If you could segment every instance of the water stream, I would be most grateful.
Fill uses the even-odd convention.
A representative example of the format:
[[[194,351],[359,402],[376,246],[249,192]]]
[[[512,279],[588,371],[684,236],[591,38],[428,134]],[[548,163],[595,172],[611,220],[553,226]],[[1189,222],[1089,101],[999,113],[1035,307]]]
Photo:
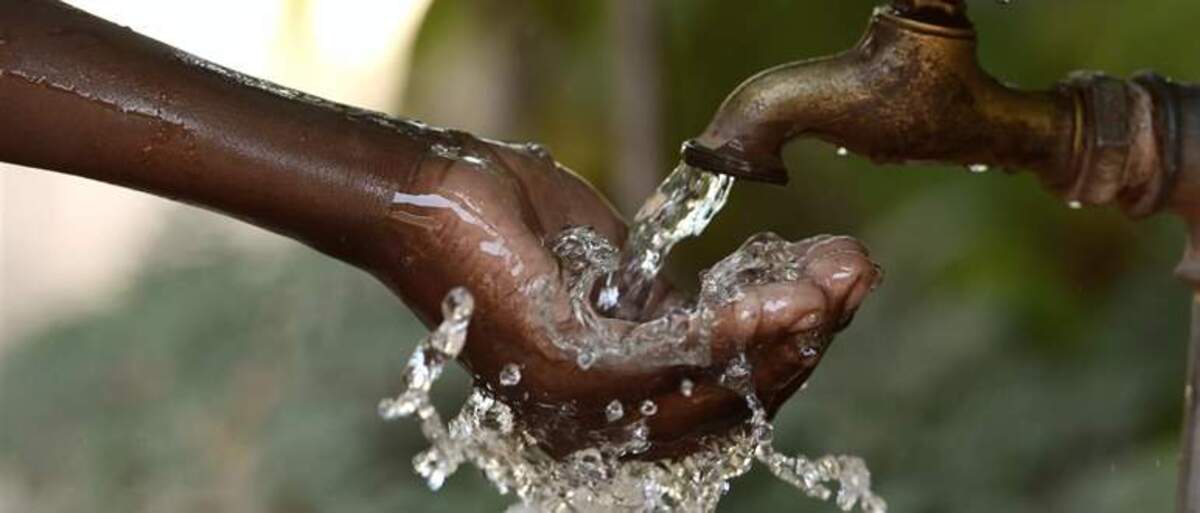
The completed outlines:
[[[871,492],[870,474],[862,460],[851,456],[826,456],[816,459],[786,455],[774,449],[767,413],[749,382],[753,369],[744,355],[729,361],[720,383],[743,397],[752,415],[745,425],[683,459],[629,462],[623,457],[649,449],[650,431],[643,418],[656,414],[658,406],[650,399],[628,405],[614,400],[603,411],[609,423],[626,422],[623,438],[580,450],[559,461],[544,453],[508,407],[483,388],[474,389],[457,415],[445,423],[430,403],[428,391],[446,363],[461,352],[473,308],[471,294],[461,287],[448,293],[443,306],[444,321],[414,351],[405,368],[405,389],[397,397],[380,402],[380,415],[388,420],[416,416],[431,447],[414,458],[414,467],[434,491],[465,462],[480,468],[501,494],[514,494],[517,500],[509,512],[712,512],[734,478],[749,472],[755,460],[807,496],[824,500],[832,498],[841,510],[886,513],[886,503]],[[745,286],[800,280],[813,246],[803,246],[769,233],[754,236],[737,250],[701,274],[701,291],[693,301],[670,309],[629,329],[615,329],[614,314],[636,319],[651,285],[672,246],[683,238],[699,235],[724,204],[734,180],[680,165],[640,210],[623,252],[589,227],[574,227],[556,236],[549,246],[560,260],[560,276],[539,280],[527,292],[544,301],[540,313],[548,338],[586,370],[600,362],[618,364],[631,359],[650,365],[710,365],[707,338],[715,309],[737,299]],[[520,368],[505,365],[498,378],[500,386],[515,386],[521,381]],[[570,303],[569,322],[553,317],[551,303],[566,297]],[[601,305],[592,303],[592,290],[604,279]],[[689,397],[695,384],[684,378],[678,392]],[[824,340],[812,340],[808,347],[818,351],[825,347]],[[637,412],[632,422],[624,420],[631,409]]]
[[[710,173],[687,165],[681,162],[644,203],[637,213],[621,255],[617,273],[611,275],[600,295],[599,308],[619,318],[635,318],[641,311],[654,280],[663,266],[671,249],[682,240],[700,235],[725,204],[734,182],[732,176]]]

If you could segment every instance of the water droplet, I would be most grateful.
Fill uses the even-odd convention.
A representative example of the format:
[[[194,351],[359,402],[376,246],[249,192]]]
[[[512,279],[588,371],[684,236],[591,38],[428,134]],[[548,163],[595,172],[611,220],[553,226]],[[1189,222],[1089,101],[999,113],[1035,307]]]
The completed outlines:
[[[849,150],[845,147],[838,147],[836,151],[836,154],[840,157],[845,157],[849,155]]]
[[[744,355],[743,355],[730,361],[725,371],[725,375],[731,378],[740,378],[749,375],[750,371],[749,363],[746,360]]]
[[[972,164],[968,166],[968,170],[972,173],[980,174],[981,173],[986,173],[989,169],[989,165],[983,164],[978,163],[976,164]]]
[[[1083,207],[1083,203],[1077,200],[1072,200],[1068,202],[1068,206],[1070,209],[1077,210],[1082,208]]]
[[[499,375],[499,383],[503,386],[509,387],[517,385],[520,381],[522,376],[519,366],[513,363],[509,363],[503,367]]]
[[[651,400],[646,400],[641,403],[639,409],[640,413],[644,416],[652,416],[656,414],[658,410],[658,408],[655,402]]]
[[[624,416],[624,409],[621,403],[617,400],[613,400],[605,407],[605,417],[608,422],[614,422],[620,419]]]
[[[801,356],[807,359],[815,358],[819,355],[819,351],[815,348],[810,346],[805,346],[800,349]]]
[[[524,145],[525,151],[540,159],[548,159],[551,157],[549,152],[544,145],[534,142],[529,142]]]
[[[459,148],[445,145],[440,143],[436,143],[430,146],[429,150],[437,156],[445,159],[456,160],[459,158]]]
[[[395,401],[389,398],[385,398],[380,401],[377,407],[377,412],[380,417],[386,420],[392,420],[398,417],[395,412]]]
[[[592,351],[586,350],[582,350],[577,354],[576,362],[579,367],[584,370],[588,370],[595,363],[596,357]]]
[[[630,434],[630,440],[627,445],[629,453],[638,454],[646,452],[650,447],[649,438],[650,430],[647,424],[643,420],[631,425]]]
[[[476,167],[486,167],[488,163],[487,160],[480,157],[469,155],[464,155],[461,160]]]
[[[683,396],[687,397],[691,397],[694,391],[694,383],[690,379],[684,378],[680,383],[680,392]]]

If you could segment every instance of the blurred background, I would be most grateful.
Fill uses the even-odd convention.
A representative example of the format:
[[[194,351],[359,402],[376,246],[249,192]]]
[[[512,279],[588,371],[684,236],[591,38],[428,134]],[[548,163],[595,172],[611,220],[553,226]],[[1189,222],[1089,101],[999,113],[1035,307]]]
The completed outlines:
[[[413,422],[385,424],[374,415],[377,400],[396,391],[404,359],[425,329],[371,278],[289,241],[209,213],[84,180],[7,166],[0,178],[0,512],[287,512],[502,511],[508,503],[467,467],[435,494],[411,471],[410,458],[426,445]],[[682,244],[668,269],[680,284],[694,285],[696,275],[757,231],[772,230],[792,239],[827,232],[858,235],[888,272],[884,284],[837,343],[807,388],[782,411],[777,424],[777,446],[794,453],[854,453],[868,460],[878,489],[897,512],[1097,512],[1168,511],[1173,501],[1190,294],[1170,274],[1183,245],[1182,228],[1166,216],[1135,223],[1110,210],[1068,210],[1027,176],[939,167],[880,167],[818,143],[801,142],[786,151],[793,182],[787,188],[741,183],[704,239]],[[504,139],[540,141],[629,213],[673,165],[679,143],[702,130],[720,101],[742,79],[766,66],[843,50],[859,38],[875,1],[557,0],[269,0],[237,1],[74,0],[85,9],[221,64],[335,100]],[[1012,82],[1041,89],[1082,67],[1126,76],[1144,67],[1184,80],[1200,80],[1194,22],[1200,7],[1194,0],[1123,1],[973,2],[985,67]],[[735,483],[721,511],[832,511],[757,470]],[[442,413],[455,411],[467,392],[462,371],[437,386]]]

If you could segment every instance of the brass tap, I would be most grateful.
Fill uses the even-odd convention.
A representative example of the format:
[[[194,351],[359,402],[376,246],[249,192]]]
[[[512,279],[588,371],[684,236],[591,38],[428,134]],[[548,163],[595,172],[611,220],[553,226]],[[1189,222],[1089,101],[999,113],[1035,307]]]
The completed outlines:
[[[1126,81],[1091,72],[1078,72],[1045,92],[1020,90],[998,80],[979,67],[976,50],[977,36],[961,0],[898,0],[873,12],[867,32],[855,47],[834,56],[782,65],[759,73],[740,85],[724,102],[703,134],[684,144],[683,159],[690,164],[708,170],[771,183],[784,184],[788,178],[780,154],[783,144],[801,136],[821,139],[883,163],[930,161],[1033,170],[1049,188],[1067,201],[1093,205],[1117,203],[1133,216],[1148,215],[1168,203],[1171,187],[1182,168],[1180,134],[1198,123],[1185,124],[1180,105],[1192,91],[1153,74],[1142,74]]]

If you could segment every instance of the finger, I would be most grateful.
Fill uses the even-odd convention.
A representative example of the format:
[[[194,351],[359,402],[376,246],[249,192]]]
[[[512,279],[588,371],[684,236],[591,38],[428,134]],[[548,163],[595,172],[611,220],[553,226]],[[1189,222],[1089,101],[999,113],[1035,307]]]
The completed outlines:
[[[826,296],[830,312],[836,315],[836,320],[840,327],[860,306],[879,281],[880,271],[877,265],[870,260],[868,250],[856,240],[848,237],[833,237],[812,244],[805,252],[805,276],[816,284]]]
[[[819,327],[805,331],[795,330],[772,343],[756,345],[751,353],[751,361],[754,366],[756,388],[770,409],[776,408],[800,386],[804,383],[823,357],[834,332],[843,328],[879,280],[879,268],[869,259],[866,248],[851,238],[830,238],[812,245],[804,257],[808,260],[805,269],[807,278],[821,290],[826,300],[827,318]]]
[[[829,302],[821,288],[809,280],[750,286],[743,288],[735,300],[721,305],[715,309],[711,335],[711,344],[714,360],[723,361],[745,350],[756,341],[771,341],[792,333],[796,333],[814,329],[822,324],[827,316]]]

